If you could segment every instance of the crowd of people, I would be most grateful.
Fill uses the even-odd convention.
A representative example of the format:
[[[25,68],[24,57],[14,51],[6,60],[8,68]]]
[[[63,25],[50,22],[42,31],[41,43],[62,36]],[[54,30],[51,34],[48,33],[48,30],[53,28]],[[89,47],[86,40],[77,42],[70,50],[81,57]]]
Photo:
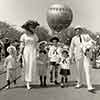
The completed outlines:
[[[93,40],[88,34],[84,33],[84,32],[80,26],[76,27],[75,29],[75,33],[76,35],[72,38],[70,46],[64,44],[60,42],[60,40],[57,36],[53,36],[49,41],[44,41],[38,42],[39,40],[38,36],[36,35],[35,30],[39,25],[40,24],[36,21],[33,21],[29,20],[23,25],[22,26],[23,29],[25,29],[25,33],[20,37],[20,46],[17,50],[13,42],[10,43],[6,49],[7,54],[4,62],[4,67],[7,71],[6,77],[7,83],[8,84],[6,88],[10,88],[10,80],[13,80],[15,86],[16,84],[16,69],[19,65],[23,70],[24,81],[26,82],[27,89],[29,90],[31,89],[30,84],[32,81],[36,81],[36,77],[39,76],[40,82],[40,86],[47,86],[47,74],[51,74],[50,75],[50,82],[53,83],[54,81],[55,85],[61,84],[59,85],[63,88],[68,81],[68,77],[71,73],[70,66],[72,66],[72,64],[76,64],[76,70],[77,68],[76,76],[76,80],[77,82],[75,88],[82,88],[81,75],[82,72],[80,71],[81,67],[83,67],[85,72],[86,79],[88,91],[91,92],[95,91],[95,87],[94,89],[91,82],[90,68],[93,68],[90,66],[93,66],[93,57],[93,50],[95,49],[96,45],[96,41]],[[59,83],[58,80],[58,75],[62,76],[61,77],[61,81]],[[60,70],[60,71],[58,70],[59,68]],[[49,69],[49,73],[48,72]]]

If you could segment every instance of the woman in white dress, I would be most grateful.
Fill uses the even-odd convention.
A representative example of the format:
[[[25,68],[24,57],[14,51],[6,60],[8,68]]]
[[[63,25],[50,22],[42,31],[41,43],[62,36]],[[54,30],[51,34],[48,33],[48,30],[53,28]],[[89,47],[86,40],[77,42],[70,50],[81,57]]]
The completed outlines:
[[[37,35],[35,33],[35,29],[38,25],[39,27],[39,23],[35,21],[30,20],[26,22],[22,27],[23,28],[27,31],[22,35],[20,39],[21,43],[20,48],[20,55],[22,55],[23,61],[24,76],[24,79],[26,83],[27,89],[30,89],[30,82],[32,82],[36,77],[36,51],[38,39]]]

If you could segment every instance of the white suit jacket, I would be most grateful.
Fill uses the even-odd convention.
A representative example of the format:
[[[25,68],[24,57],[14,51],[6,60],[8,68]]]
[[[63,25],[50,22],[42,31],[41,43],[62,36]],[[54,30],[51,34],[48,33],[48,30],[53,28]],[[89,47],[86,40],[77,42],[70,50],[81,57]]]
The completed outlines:
[[[69,52],[69,56],[72,58],[73,57],[76,59],[81,59],[79,58],[83,56],[82,49],[82,42],[81,44],[80,39],[78,35],[76,37],[75,35],[72,39]]]
[[[71,58],[72,57],[74,56],[76,60],[77,59],[81,59],[79,58],[83,57],[87,44],[88,45],[93,46],[91,45],[97,43],[87,34],[81,34],[82,43],[81,41],[80,43],[80,39],[78,35],[73,37],[71,42],[69,54]]]

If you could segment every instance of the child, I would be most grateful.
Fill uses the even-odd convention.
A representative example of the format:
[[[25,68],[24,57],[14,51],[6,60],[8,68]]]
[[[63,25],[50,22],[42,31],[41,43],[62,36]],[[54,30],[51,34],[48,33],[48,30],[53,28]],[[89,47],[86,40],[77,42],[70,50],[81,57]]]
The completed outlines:
[[[56,85],[60,84],[58,82],[58,76],[59,62],[59,58],[60,54],[59,53],[59,49],[57,48],[59,48],[58,44],[59,42],[59,38],[56,36],[55,36],[51,38],[50,41],[53,45],[52,44],[49,48],[48,56],[50,59],[50,81],[52,84],[53,80],[53,76],[55,77],[55,81],[54,81]],[[54,73],[56,75],[53,75]]]
[[[60,68],[61,81],[61,87],[63,88],[64,87],[64,83],[67,83],[68,79],[67,76],[70,75],[69,62],[69,58],[68,51],[67,50],[63,50],[62,53],[62,55],[60,63],[61,69]],[[64,82],[64,80],[65,80],[65,81]]]
[[[16,84],[16,65],[17,67],[16,60],[16,48],[14,46],[10,45],[7,49],[7,51],[9,54],[6,58],[4,63],[4,67],[5,67],[7,72],[6,73],[7,87],[6,86],[7,89],[10,88],[10,81],[11,79],[14,83],[14,87]]]
[[[39,71],[38,69],[40,80],[40,86],[46,86],[47,85],[46,82],[47,75],[48,65],[48,56],[46,50],[40,50],[39,52],[39,56],[37,60],[38,65],[39,69],[38,67]],[[44,80],[44,81],[43,82],[43,80]]]

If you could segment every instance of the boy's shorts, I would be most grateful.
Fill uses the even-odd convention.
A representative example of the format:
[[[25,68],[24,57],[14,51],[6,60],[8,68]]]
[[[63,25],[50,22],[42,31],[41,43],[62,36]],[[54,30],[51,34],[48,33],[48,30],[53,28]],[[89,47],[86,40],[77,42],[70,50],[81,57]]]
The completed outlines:
[[[50,65],[57,66],[59,66],[59,64],[55,62],[50,62]]]

